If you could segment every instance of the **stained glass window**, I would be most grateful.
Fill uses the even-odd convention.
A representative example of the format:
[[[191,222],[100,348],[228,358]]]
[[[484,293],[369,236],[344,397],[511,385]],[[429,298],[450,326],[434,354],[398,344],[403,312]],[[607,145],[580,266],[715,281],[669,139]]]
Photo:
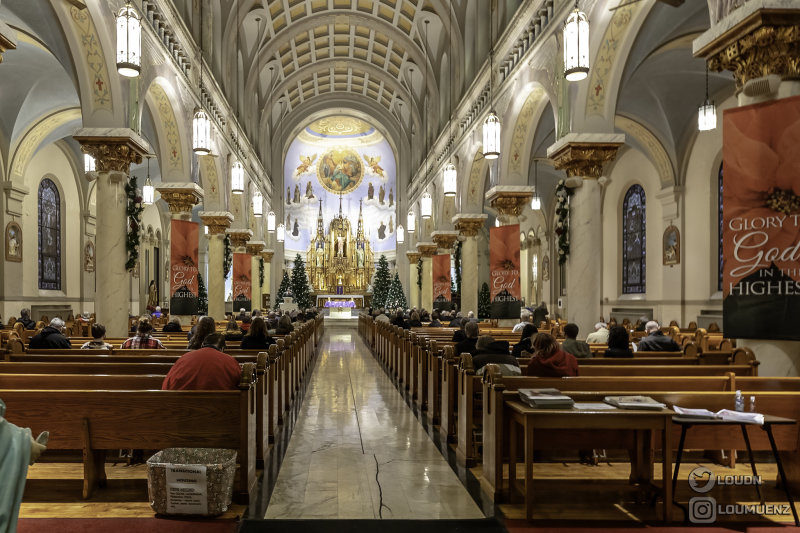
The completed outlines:
[[[38,192],[38,249],[39,289],[61,290],[61,229],[60,196],[55,183],[46,178],[41,181]]]
[[[646,292],[646,212],[645,193],[641,185],[633,185],[627,190],[623,204],[623,218],[622,253],[623,257],[622,272],[622,294],[642,294]]]
[[[718,177],[718,291],[722,291],[723,275],[723,164],[721,163],[719,168]]]

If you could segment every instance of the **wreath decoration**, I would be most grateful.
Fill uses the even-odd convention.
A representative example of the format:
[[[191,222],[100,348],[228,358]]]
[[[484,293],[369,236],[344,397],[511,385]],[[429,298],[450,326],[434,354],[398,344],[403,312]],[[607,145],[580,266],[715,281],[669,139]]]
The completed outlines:
[[[231,270],[233,257],[229,235],[226,233],[223,241],[224,245],[223,266],[223,278],[226,280]]]
[[[128,228],[126,240],[127,261],[125,265],[126,270],[130,271],[134,269],[137,263],[139,255],[141,216],[144,208],[142,204],[142,197],[138,195],[136,177],[132,175],[125,185],[125,190],[127,199],[126,208],[126,214],[128,218]]]
[[[556,225],[555,232],[558,237],[558,256],[559,264],[565,263],[570,250],[569,233],[569,198],[573,192],[565,184],[563,179],[558,182],[556,189]]]

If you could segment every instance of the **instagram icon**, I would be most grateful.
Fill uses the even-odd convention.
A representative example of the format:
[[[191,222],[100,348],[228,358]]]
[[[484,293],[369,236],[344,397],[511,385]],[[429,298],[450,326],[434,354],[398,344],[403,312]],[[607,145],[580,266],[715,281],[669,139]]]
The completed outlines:
[[[717,506],[716,499],[712,497],[694,497],[689,500],[689,521],[696,524],[702,524],[715,523],[717,516]]]

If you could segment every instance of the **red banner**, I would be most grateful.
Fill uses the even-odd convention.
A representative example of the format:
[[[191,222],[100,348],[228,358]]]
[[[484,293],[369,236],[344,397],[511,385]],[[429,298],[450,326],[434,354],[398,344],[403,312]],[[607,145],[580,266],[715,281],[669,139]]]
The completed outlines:
[[[171,249],[170,274],[170,313],[174,315],[191,315],[197,313],[198,299],[198,248],[199,226],[196,222],[177,220],[172,220],[170,233]]]
[[[251,290],[252,286],[251,275],[251,255],[243,253],[233,253],[233,275],[232,284],[234,308],[234,314],[240,309],[245,308],[248,312],[251,308]]]
[[[491,286],[490,290],[492,318],[518,318],[521,306],[520,295],[520,225],[509,225],[490,228],[490,268]]]
[[[433,307],[436,309],[450,309],[451,303],[451,258],[449,254],[444,254],[440,255],[434,255],[432,259],[433,295]]]
[[[722,181],[723,201],[723,331],[730,338],[800,339],[800,331],[795,325],[800,312],[800,197],[800,168],[796,153],[800,140],[800,96],[725,111],[723,135],[724,176]]]

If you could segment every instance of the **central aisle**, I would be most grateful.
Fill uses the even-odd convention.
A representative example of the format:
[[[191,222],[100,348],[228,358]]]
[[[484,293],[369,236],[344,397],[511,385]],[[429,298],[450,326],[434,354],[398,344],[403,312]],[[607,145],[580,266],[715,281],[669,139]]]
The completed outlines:
[[[318,356],[266,514],[266,518],[393,518],[397,519],[476,518],[484,517],[414,415],[354,329],[326,328]]]

